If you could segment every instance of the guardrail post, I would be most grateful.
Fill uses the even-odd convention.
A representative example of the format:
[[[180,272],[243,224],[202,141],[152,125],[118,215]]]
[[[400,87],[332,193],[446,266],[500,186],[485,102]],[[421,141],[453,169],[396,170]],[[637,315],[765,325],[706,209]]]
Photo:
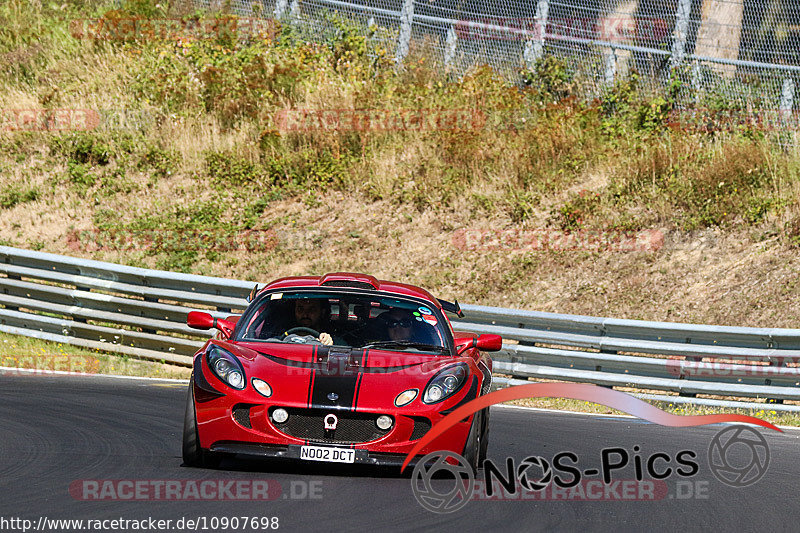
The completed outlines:
[[[405,0],[400,15],[400,28],[398,41],[395,59],[398,64],[403,62],[409,51],[410,41],[411,37],[414,12],[414,0]]]
[[[523,57],[529,69],[534,67],[535,63],[543,56],[546,36],[546,30],[549,13],[549,0],[539,0],[536,7],[534,34],[532,39],[526,41]]]
[[[21,276],[14,274],[7,274],[7,277],[14,280],[21,281]],[[5,305],[5,308],[8,309],[15,311],[19,311],[19,307],[15,306]],[[9,290],[5,289],[7,290],[2,291],[7,294]],[[6,263],[10,263],[10,261],[6,261]]]
[[[702,362],[702,356],[685,356],[685,360],[696,362]],[[685,344],[691,344],[691,338],[686,338]]]
[[[144,301],[152,302],[156,303],[160,301],[158,300],[160,299],[147,296],[144,296]],[[156,330],[151,329],[147,328],[142,328],[142,332],[146,333],[155,334],[157,333]]]
[[[451,25],[448,30],[445,44],[444,59],[445,69],[450,70],[453,68],[454,64],[457,45],[457,36],[454,25]]]
[[[682,63],[685,56],[686,48],[686,42],[688,31],[689,20],[691,9],[691,0],[679,0],[676,15],[676,21],[673,36],[673,41],[671,61],[671,68],[673,69],[677,67]]]

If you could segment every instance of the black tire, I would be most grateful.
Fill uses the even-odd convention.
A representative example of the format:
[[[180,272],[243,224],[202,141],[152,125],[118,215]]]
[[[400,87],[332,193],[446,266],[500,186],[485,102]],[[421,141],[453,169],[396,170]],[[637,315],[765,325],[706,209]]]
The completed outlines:
[[[480,444],[481,429],[483,416],[482,410],[474,415],[473,419],[465,446],[463,456],[476,475],[482,463],[479,460],[481,442]]]
[[[488,448],[489,426],[490,411],[488,407],[480,412],[483,412],[482,421],[482,433],[480,439],[480,443],[478,457],[478,464],[482,466],[487,457]]]
[[[190,381],[184,420],[182,454],[184,465],[192,467],[214,468],[218,467],[221,461],[221,456],[207,450],[201,449],[197,427],[195,405],[193,393],[193,380]]]

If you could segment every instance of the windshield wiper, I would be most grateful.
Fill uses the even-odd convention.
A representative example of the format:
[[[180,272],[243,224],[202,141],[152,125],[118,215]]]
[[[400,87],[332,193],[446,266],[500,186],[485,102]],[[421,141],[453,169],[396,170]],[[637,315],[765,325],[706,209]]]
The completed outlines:
[[[428,350],[443,353],[448,351],[445,347],[429,344],[411,341],[393,341],[390,340],[386,341],[380,341],[369,343],[360,347],[362,349],[381,347],[405,347],[414,348],[422,350]]]

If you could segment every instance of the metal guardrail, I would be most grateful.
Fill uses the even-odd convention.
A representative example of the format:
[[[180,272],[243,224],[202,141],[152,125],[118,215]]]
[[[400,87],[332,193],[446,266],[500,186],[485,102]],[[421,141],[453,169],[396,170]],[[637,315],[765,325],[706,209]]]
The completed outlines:
[[[467,320],[452,322],[454,330],[503,335],[505,348],[494,356],[495,386],[515,385],[529,378],[593,383],[604,386],[634,389],[644,398],[671,402],[800,411],[800,405],[784,403],[800,401],[800,329],[732,327],[628,320],[462,305]],[[191,364],[191,357],[210,335],[185,326],[186,315],[191,310],[204,309],[221,318],[243,311],[253,282],[166,272],[0,246],[0,331],[187,366]],[[752,402],[764,398],[770,403]]]

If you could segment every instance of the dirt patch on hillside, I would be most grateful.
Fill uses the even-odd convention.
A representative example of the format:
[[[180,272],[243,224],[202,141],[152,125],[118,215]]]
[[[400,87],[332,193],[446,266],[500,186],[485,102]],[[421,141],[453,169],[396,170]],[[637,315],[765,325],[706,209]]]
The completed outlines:
[[[228,251],[214,261],[202,258],[192,269],[199,274],[245,279],[262,283],[281,276],[315,274],[338,270],[367,272],[384,279],[393,279],[423,286],[443,298],[456,298],[464,302],[564,313],[666,321],[771,327],[796,327],[800,296],[797,286],[800,257],[774,237],[757,242],[750,232],[725,232],[713,229],[689,233],[675,231],[663,232],[663,247],[650,251],[580,250],[540,250],[478,242],[465,246],[458,236],[468,229],[500,233],[516,228],[507,221],[477,217],[451,212],[420,211],[382,201],[368,203],[337,192],[321,196],[273,202],[260,217],[259,227],[271,236],[260,249]],[[69,226],[91,226],[90,215],[67,194],[55,209],[37,203],[18,206],[5,212],[0,228],[7,243],[27,247],[34,242],[45,251],[152,267],[157,259],[138,250],[77,250],[67,247]],[[136,210],[148,210],[147,194],[135,202]],[[176,189],[164,186],[153,195],[177,194]]]

